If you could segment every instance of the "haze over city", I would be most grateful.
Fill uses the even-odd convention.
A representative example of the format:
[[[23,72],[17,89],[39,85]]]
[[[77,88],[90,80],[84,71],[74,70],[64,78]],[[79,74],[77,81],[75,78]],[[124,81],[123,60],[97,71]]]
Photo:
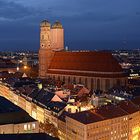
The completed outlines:
[[[139,48],[140,44],[140,27],[139,29],[140,21],[140,8],[139,10],[140,0],[107,0],[109,1],[101,0],[70,0],[72,1],[64,0],[27,0],[1,0],[0,3],[0,50],[3,51],[26,50],[39,50],[39,24],[41,20],[48,19],[52,24],[55,20],[59,20],[62,22],[65,29],[65,46],[67,46],[71,49],[87,49],[91,50],[100,49],[134,49]]]

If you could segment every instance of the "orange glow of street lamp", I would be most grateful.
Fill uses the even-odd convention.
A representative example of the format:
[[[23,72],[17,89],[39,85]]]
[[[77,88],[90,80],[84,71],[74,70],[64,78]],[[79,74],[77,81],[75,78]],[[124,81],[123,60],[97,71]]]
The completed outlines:
[[[24,66],[24,69],[27,69],[27,66]]]

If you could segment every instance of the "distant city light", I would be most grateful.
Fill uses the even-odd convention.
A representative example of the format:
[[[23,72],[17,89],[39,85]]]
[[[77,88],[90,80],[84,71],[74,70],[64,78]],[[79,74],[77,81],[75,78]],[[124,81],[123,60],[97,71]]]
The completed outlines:
[[[17,71],[19,71],[19,67],[17,67]]]
[[[24,69],[27,69],[27,66],[24,66]]]

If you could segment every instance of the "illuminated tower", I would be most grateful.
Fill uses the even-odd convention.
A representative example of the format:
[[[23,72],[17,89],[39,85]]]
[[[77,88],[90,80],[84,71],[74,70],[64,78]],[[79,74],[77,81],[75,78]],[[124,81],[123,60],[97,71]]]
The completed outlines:
[[[59,51],[64,49],[64,31],[62,26],[60,22],[55,22],[52,27],[52,30],[51,28],[51,24],[47,21],[45,20],[41,22],[40,27],[40,41],[39,58],[39,77],[42,78],[46,78],[47,76],[47,71],[48,69],[55,52],[55,51]]]
[[[51,33],[52,39],[52,48],[55,50],[64,50],[64,30],[61,23],[57,21],[52,25]]]
[[[41,22],[40,27],[40,42],[39,57],[39,77],[44,78],[46,77],[47,70],[50,62],[49,62],[51,55],[51,24],[47,21],[45,20]]]

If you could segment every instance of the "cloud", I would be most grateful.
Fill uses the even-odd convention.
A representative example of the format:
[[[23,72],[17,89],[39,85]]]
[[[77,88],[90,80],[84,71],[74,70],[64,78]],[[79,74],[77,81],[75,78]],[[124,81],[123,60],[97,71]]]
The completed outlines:
[[[32,39],[32,45],[36,39],[39,44],[39,24],[41,20],[46,19],[50,20],[52,23],[56,20],[60,20],[65,28],[65,38],[66,42],[73,42],[73,40],[81,40],[88,43],[88,40],[100,40],[105,39],[109,40],[126,38],[131,39],[136,39],[134,38],[140,39],[140,27],[139,29],[140,21],[139,17],[140,13],[139,4],[140,6],[140,0],[0,0],[0,22],[1,38],[7,40],[7,38],[17,40],[26,39],[22,42],[27,42]],[[10,44],[16,45],[14,41]],[[34,47],[33,45],[30,47]]]
[[[6,1],[2,0],[0,2],[0,19],[3,20],[12,20],[21,19],[31,15],[32,13],[33,15],[33,11],[30,11],[32,10],[24,6],[13,2],[9,2],[5,0]]]
[[[107,0],[109,1],[103,0],[58,0],[9,0],[3,0],[2,4],[0,3],[1,7],[3,7],[3,12],[4,18],[10,18],[8,17],[15,18],[19,18],[17,19],[23,18],[27,18],[27,20],[38,19],[45,19],[43,18],[53,19],[58,18],[66,20],[70,19],[75,19],[75,21],[83,20],[84,21],[89,21],[100,22],[112,22],[122,20],[124,18],[128,18],[131,16],[135,16],[137,12],[138,13],[139,13],[139,9],[138,5],[140,4],[140,0],[133,0],[135,1],[129,0]],[[4,12],[4,9],[8,9],[6,10]]]
[[[0,21],[12,21],[9,19],[4,17],[0,17]]]

